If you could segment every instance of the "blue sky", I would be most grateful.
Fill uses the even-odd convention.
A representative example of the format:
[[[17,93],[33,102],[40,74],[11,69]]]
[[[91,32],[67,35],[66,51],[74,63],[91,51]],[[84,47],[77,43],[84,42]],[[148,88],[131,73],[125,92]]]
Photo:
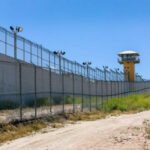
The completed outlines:
[[[33,41],[38,43],[51,50],[66,50],[66,57],[72,60],[75,60],[81,63],[84,61],[92,61],[94,67],[102,67],[103,65],[107,65],[111,68],[121,67],[117,62],[117,54],[119,51],[131,49],[136,51],[141,54],[141,63],[136,66],[136,72],[140,73],[146,78],[150,78],[150,73],[147,71],[150,65],[150,8],[150,0],[0,0],[0,26],[10,29],[9,28],[10,25],[21,25],[24,29],[24,31],[21,35]]]

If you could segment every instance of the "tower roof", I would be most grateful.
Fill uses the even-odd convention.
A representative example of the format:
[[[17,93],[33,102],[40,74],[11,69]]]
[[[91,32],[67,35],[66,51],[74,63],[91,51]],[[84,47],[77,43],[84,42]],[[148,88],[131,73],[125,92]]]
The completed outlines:
[[[132,50],[125,50],[127,51],[123,51],[117,54],[120,56],[127,55],[132,55],[139,56],[139,53],[136,52]]]

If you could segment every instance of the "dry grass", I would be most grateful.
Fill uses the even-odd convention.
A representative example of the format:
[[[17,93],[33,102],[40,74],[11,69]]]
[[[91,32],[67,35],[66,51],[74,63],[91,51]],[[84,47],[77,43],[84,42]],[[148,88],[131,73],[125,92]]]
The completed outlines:
[[[117,104],[118,100],[115,100],[115,99],[109,102],[104,104],[104,108],[100,111],[88,112],[86,112],[66,113],[58,115],[50,116],[36,120],[29,121],[20,123],[14,123],[4,124],[0,126],[0,143],[10,140],[11,140],[28,135],[35,132],[47,127],[56,128],[65,127],[63,126],[67,123],[71,123],[72,124],[76,122],[77,121],[91,121],[104,118],[106,117],[120,115],[120,114],[133,113],[148,109],[150,108],[150,104],[149,102],[150,94],[142,96],[141,95],[137,96],[133,96],[119,100],[119,104],[118,103]],[[147,134],[147,138],[149,138],[150,140],[150,123],[145,129],[145,130]],[[128,109],[129,107],[135,109]],[[123,110],[121,109],[124,108]],[[134,98],[134,102],[133,100]]]
[[[51,116],[42,119],[36,120],[34,120],[22,123],[14,123],[4,124],[0,126],[0,143],[2,143],[6,141],[12,140],[28,135],[47,127],[55,128],[59,128],[64,127],[65,124],[70,123],[68,124],[73,124],[77,122],[75,121],[91,121],[104,118],[107,116],[109,116],[118,115],[122,113],[119,111],[114,111],[113,113],[109,114],[104,112],[97,111],[93,112],[79,112],[72,114],[74,113],[68,113],[59,115]]]
[[[35,121],[33,122],[24,123],[12,124],[6,124],[1,126],[0,129],[0,143],[10,140],[11,140],[21,137],[25,135],[27,135],[34,132],[46,127],[47,126],[45,122],[41,121]]]
[[[64,127],[64,125],[67,123],[73,124],[77,121],[82,120],[94,120],[98,119],[103,118],[107,115],[101,112],[90,112],[80,113],[82,112],[73,114],[72,113],[68,114],[64,114],[52,116],[45,118],[37,120],[30,121],[22,123],[14,123],[4,124],[0,126],[0,143],[2,143],[6,141],[17,139],[17,138],[25,136],[33,133],[47,127],[55,128],[59,128]]]
[[[107,113],[102,112],[98,111],[93,111],[95,112],[79,112],[72,114],[73,113],[68,114],[64,114],[63,116],[66,120],[77,121],[82,121],[80,120],[87,121],[91,121],[99,119],[104,118],[107,116]]]

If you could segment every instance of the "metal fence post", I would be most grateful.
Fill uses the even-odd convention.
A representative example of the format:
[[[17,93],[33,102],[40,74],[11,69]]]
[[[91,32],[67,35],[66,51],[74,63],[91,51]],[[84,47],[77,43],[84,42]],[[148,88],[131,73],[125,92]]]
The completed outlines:
[[[34,86],[35,94],[34,92],[35,96],[34,102],[35,114],[35,120],[37,117],[37,87],[36,83],[37,81],[36,77],[37,71],[36,70],[36,66],[34,64]]]
[[[5,31],[5,53],[7,56],[7,31]]]
[[[52,112],[52,93],[51,95],[52,91],[51,93],[52,86],[51,79],[51,68],[49,66],[49,89],[50,87],[49,91],[50,89],[49,95],[50,109],[51,114]]]
[[[131,81],[127,82],[129,83],[129,90],[128,95],[130,95],[132,91],[131,90]]]
[[[23,39],[23,61],[25,61],[25,39]]]
[[[91,85],[90,77],[88,77],[89,83],[89,99],[90,97],[89,101],[90,107],[90,113],[92,109],[91,102],[91,88],[90,83]]]
[[[49,95],[50,109],[50,114],[52,111],[52,102],[51,89],[51,84],[52,86],[51,81],[51,67],[50,63],[51,65],[50,58],[50,52],[49,55]]]
[[[120,96],[120,89],[119,91],[120,86],[119,88],[120,82],[119,84],[120,81],[118,79],[117,83],[118,95],[118,100]]]
[[[65,111],[65,101],[64,88],[64,72],[62,71],[61,70],[62,74],[62,89],[63,101],[63,114]]]
[[[111,94],[111,100],[112,98],[112,79],[110,82]]]
[[[82,87],[82,108],[81,110],[83,113],[84,105],[83,92],[83,87],[84,89],[83,82],[83,76],[81,74],[81,81],[82,79],[81,83],[82,81],[81,87],[82,85],[81,89]]]
[[[20,62],[19,65],[19,79],[20,83],[19,81],[20,85],[20,119],[22,122],[22,67]]]
[[[103,82],[105,81],[101,80],[101,107],[103,107],[103,102],[104,98],[103,96],[104,92],[103,94],[104,89],[103,91],[104,86],[103,88]]]
[[[30,43],[30,62],[32,65],[32,43]]]
[[[75,81],[74,77],[74,73],[72,73],[72,80],[73,92],[73,114],[75,111],[75,91],[74,84],[75,83],[74,79]]]
[[[122,79],[121,81],[121,97],[125,96],[124,95],[124,87]]]
[[[145,81],[143,81],[144,85],[144,93],[146,91],[145,86]]]
[[[42,57],[43,59],[42,53],[43,49],[41,45],[41,68],[43,65]]]
[[[125,96],[125,81],[123,79],[123,96]]]
[[[18,33],[14,32],[14,58],[17,59],[17,34]]]
[[[108,81],[106,79],[105,84],[105,89],[106,93],[105,91],[106,95],[105,94],[106,97],[106,103],[108,100]]]
[[[96,88],[96,110],[98,110],[98,82],[96,78],[95,81],[96,86],[95,84]]]

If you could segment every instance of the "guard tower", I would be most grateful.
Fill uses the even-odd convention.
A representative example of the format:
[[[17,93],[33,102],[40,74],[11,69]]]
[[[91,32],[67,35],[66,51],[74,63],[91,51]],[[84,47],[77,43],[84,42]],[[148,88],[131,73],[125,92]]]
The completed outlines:
[[[124,71],[125,77],[124,75],[125,80],[128,79],[130,81],[135,81],[135,64],[140,63],[139,55],[140,54],[136,52],[131,50],[127,50],[129,51],[123,51],[118,54],[118,55],[120,58],[118,60],[119,63],[124,65]]]

